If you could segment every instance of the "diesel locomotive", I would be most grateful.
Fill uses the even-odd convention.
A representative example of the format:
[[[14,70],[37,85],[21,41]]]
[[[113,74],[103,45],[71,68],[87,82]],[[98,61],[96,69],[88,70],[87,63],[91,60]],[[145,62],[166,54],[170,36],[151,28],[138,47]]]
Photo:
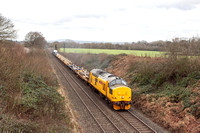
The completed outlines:
[[[62,62],[72,70],[82,79],[95,89],[112,107],[113,109],[118,110],[126,110],[130,109],[131,105],[131,90],[128,86],[127,82],[121,78],[105,71],[100,69],[94,69],[89,72],[87,70],[75,65],[69,60],[57,52],[57,51],[53,51],[53,54]]]

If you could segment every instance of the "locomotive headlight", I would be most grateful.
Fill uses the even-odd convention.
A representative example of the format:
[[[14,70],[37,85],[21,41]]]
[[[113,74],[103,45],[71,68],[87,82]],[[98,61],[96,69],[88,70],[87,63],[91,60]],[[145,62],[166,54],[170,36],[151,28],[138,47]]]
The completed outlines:
[[[124,99],[124,96],[122,96],[122,99]]]

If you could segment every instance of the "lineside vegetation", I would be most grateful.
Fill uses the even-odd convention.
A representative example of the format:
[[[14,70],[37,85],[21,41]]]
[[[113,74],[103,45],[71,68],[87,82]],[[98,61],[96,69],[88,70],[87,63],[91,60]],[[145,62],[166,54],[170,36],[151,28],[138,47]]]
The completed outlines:
[[[69,132],[73,127],[70,121],[70,115],[66,111],[64,99],[57,91],[58,85],[56,77],[53,73],[50,65],[43,49],[34,48],[27,54],[24,47],[18,44],[9,41],[5,41],[0,43],[0,132],[28,132],[32,133],[55,132]]]

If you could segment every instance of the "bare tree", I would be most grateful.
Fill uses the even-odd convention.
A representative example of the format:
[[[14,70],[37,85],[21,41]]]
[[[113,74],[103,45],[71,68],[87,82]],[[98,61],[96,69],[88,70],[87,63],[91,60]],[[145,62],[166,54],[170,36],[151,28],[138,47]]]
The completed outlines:
[[[14,28],[14,24],[11,22],[12,21],[8,19],[0,14],[0,40],[5,40],[12,39],[16,38],[16,30],[12,29]]]
[[[173,42],[166,43],[165,48],[165,49],[168,53],[169,55],[176,56],[180,55],[185,56],[200,56],[200,38],[198,37],[194,37],[189,39],[185,38],[176,38],[171,41]]]
[[[26,34],[25,38],[24,42],[25,40],[25,46],[28,47],[35,47],[44,48],[44,47],[46,44],[47,43],[41,32],[28,32],[30,33]]]

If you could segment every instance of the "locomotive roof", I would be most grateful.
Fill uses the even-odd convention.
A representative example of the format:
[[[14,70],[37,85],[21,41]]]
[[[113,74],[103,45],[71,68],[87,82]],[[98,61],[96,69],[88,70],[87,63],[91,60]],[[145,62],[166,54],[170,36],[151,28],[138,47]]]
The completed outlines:
[[[101,77],[101,78],[110,82],[111,81],[115,79],[121,79],[119,77],[109,73],[103,70],[99,69],[92,69],[91,71],[93,75],[97,77]]]

